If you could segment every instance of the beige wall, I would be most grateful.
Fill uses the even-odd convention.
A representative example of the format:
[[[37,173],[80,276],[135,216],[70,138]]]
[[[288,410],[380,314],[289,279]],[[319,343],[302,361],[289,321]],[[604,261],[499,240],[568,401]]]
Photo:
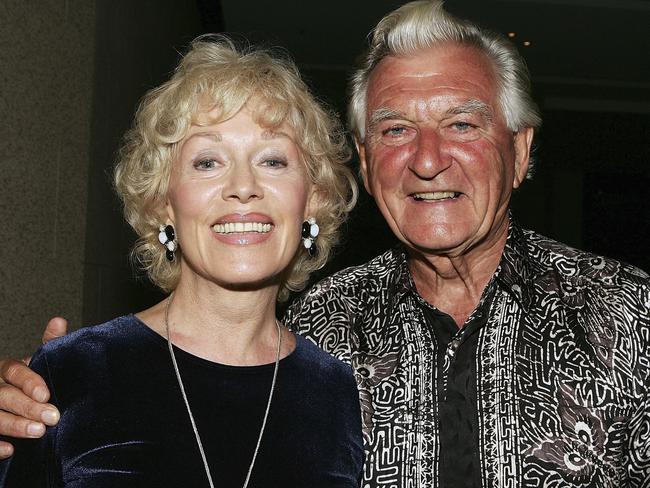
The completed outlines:
[[[95,2],[86,0],[50,0],[44,1],[0,0],[0,230],[0,356],[23,354],[33,350],[39,343],[42,329],[46,319],[54,314],[62,314],[79,324],[82,310],[83,263],[85,242],[87,183],[91,122],[95,17]]]

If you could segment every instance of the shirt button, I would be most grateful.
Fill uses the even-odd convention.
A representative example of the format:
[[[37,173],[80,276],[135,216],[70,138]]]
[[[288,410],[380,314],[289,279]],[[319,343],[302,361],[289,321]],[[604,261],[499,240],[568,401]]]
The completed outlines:
[[[455,339],[450,342],[450,343],[448,347],[448,353],[453,356],[457,350],[461,343],[460,339]]]

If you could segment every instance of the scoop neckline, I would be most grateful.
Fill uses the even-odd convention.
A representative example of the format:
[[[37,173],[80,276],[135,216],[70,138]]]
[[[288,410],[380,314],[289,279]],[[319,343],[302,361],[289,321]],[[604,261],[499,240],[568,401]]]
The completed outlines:
[[[174,344],[171,344],[178,362],[181,361],[193,363],[212,368],[225,369],[233,371],[250,372],[261,371],[275,368],[275,362],[268,363],[257,365],[232,365],[215,362],[195,355],[181,348]],[[168,347],[167,339],[154,330],[132,313],[127,316],[160,347],[167,351]],[[289,330],[290,333],[294,336],[296,344],[294,350],[279,361],[279,366],[284,366],[294,361],[294,358],[301,353],[304,346],[305,339]]]

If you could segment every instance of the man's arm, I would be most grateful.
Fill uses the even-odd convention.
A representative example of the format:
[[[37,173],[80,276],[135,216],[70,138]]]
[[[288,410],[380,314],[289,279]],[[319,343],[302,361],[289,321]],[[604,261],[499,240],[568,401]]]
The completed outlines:
[[[0,360],[0,436],[6,436],[24,438],[38,438],[44,434],[46,425],[55,425],[59,419],[59,411],[52,405],[47,403],[50,393],[43,379],[37,374],[30,370],[28,366],[29,359],[22,361],[10,359]],[[43,336],[43,343],[66,334],[67,326],[67,320],[60,318],[54,318],[49,321]],[[13,447],[10,442],[0,441],[0,459],[9,458],[13,453]]]

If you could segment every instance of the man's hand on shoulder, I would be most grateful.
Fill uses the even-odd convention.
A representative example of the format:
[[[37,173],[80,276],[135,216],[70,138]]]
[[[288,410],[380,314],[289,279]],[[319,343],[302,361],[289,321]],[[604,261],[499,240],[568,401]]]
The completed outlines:
[[[12,359],[0,360],[0,435],[23,438],[38,438],[44,434],[46,425],[55,425],[59,419],[59,412],[54,406],[48,403],[50,393],[43,379],[28,368],[29,357],[21,361]],[[67,328],[67,320],[57,317],[50,320],[43,335],[43,343],[66,334]],[[0,441],[0,459],[9,458],[13,453],[13,447],[10,443]]]

